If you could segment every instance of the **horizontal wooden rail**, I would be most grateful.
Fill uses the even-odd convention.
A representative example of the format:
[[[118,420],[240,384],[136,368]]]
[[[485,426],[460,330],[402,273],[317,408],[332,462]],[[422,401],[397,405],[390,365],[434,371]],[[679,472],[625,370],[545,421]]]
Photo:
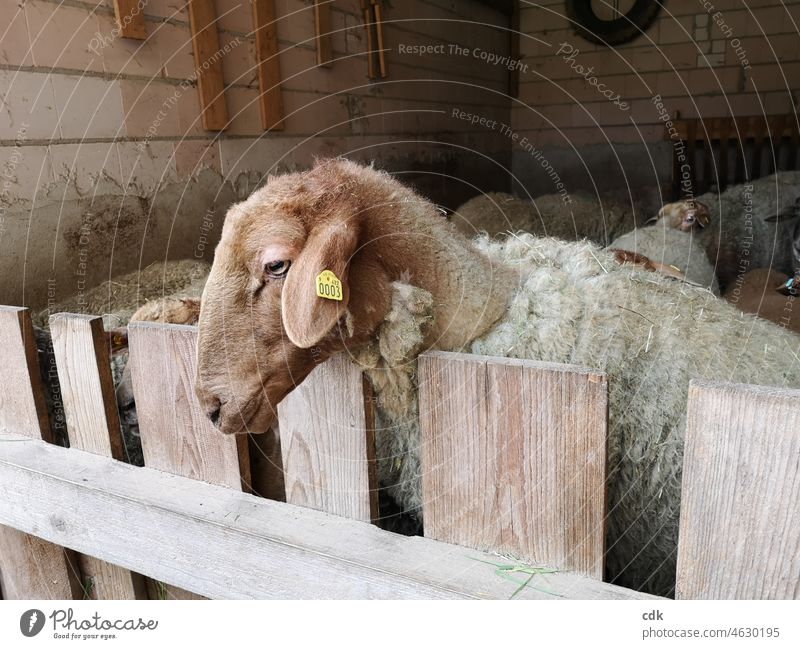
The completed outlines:
[[[492,564],[508,562],[492,555],[423,538],[398,536],[371,525],[296,506],[268,501],[242,492],[120,462],[78,450],[61,448],[11,432],[0,432],[0,523],[147,575],[209,597],[224,598],[395,598],[510,598],[518,586],[499,573]],[[516,595],[520,598],[650,599],[649,596],[570,573],[560,572],[536,576]]]

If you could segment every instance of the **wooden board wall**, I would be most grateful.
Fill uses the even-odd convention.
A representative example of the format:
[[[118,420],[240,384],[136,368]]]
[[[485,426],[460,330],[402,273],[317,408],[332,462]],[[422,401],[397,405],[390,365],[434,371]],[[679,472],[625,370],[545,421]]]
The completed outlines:
[[[253,0],[253,24],[256,42],[256,56],[260,94],[260,103],[262,129],[283,130],[283,101],[281,91],[281,78],[277,29],[277,17],[274,0]]]
[[[603,571],[606,460],[607,388],[605,375],[577,367],[455,353],[429,352],[419,357],[420,420],[422,436],[422,478],[425,535],[442,541],[503,553],[601,578]]]
[[[757,386],[694,382],[690,385],[684,460],[676,591],[677,599],[800,599],[800,430],[800,390],[785,390]]]
[[[213,0],[189,0],[189,11],[196,76],[200,103],[203,128],[212,131],[222,131],[228,127],[228,113],[225,95],[225,86],[223,78],[222,57],[224,55],[221,49],[217,24],[217,18]]]

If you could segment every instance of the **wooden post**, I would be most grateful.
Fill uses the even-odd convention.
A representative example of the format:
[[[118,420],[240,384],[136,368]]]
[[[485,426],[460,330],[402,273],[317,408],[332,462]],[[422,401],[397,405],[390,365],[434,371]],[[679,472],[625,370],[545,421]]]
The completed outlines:
[[[282,130],[284,126],[283,121],[283,104],[281,90],[281,79],[276,21],[277,17],[274,0],[253,0],[253,22],[256,41],[256,57],[259,83],[261,120],[263,129]]]
[[[425,535],[442,541],[498,552],[601,578],[603,573],[606,462],[607,390],[605,374],[570,366],[456,353],[430,352],[419,357],[420,420],[422,436],[422,480]]]
[[[3,376],[0,382],[0,430],[12,431],[30,438],[53,442],[37,362],[37,353],[29,311],[23,308],[0,306],[0,349],[3,353]],[[12,528],[0,526],[0,578],[5,599],[66,599],[81,598],[80,579],[63,548]],[[58,521],[51,521],[50,525],[57,525]]]
[[[224,91],[225,90],[222,67],[222,57],[224,53],[220,46],[219,36],[216,22],[217,18],[213,0],[189,0],[189,13],[196,74],[197,78],[203,128],[212,131],[221,131],[226,129],[228,124],[228,114]]]
[[[140,40],[145,40],[147,37],[147,30],[144,12],[139,6],[138,0],[114,0],[114,8],[116,21],[122,37]]]
[[[147,467],[239,490],[250,483],[247,437],[243,435],[226,435],[216,430],[208,420],[195,396],[196,354],[197,328],[192,326],[170,325],[142,322],[129,323],[130,363],[144,458]],[[164,586],[164,590],[155,593],[157,598],[188,599],[198,597],[172,586]]]
[[[376,520],[378,516],[373,413],[371,391],[360,370],[341,353],[319,366],[278,405],[278,412],[287,502],[362,521]]]
[[[315,0],[314,7],[315,31],[317,62],[317,66],[330,66],[333,57],[331,31],[331,0]]]
[[[120,460],[124,457],[124,445],[121,432],[107,342],[101,317],[65,314],[58,314],[50,317],[50,326],[67,424],[67,432],[71,447]],[[79,555],[77,559],[84,579],[84,590],[89,597],[95,599],[143,599],[147,597],[143,578],[125,569],[85,555]]]
[[[692,381],[689,393],[677,566],[676,599],[800,599],[800,422],[800,390]]]

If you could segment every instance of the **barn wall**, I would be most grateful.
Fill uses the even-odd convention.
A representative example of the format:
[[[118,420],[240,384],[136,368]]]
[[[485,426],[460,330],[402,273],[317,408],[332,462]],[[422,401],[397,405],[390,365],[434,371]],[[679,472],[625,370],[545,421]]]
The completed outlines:
[[[664,130],[654,98],[659,93],[669,114],[703,118],[792,113],[800,86],[800,40],[797,35],[800,20],[800,3],[783,3],[779,0],[669,0],[656,22],[637,40],[611,49],[589,43],[574,33],[564,16],[564,0],[539,0],[535,3],[523,3],[520,16],[522,62],[528,68],[520,73],[520,94],[511,111],[515,131],[535,142],[544,159],[556,169],[570,191],[631,187],[634,192],[653,191],[670,180],[671,145],[663,140]],[[513,169],[533,195],[553,192],[553,180],[542,168],[543,160],[515,146],[513,152]],[[588,72],[629,107],[624,111],[581,77]]]
[[[112,0],[0,0],[0,13],[12,22],[0,41],[0,95],[3,99],[0,127],[0,303],[40,307],[94,285],[108,277],[161,259],[200,256],[210,260],[227,205],[246,196],[269,173],[307,167],[315,156],[344,155],[370,161],[399,174],[435,200],[452,207],[479,189],[501,189],[508,177],[495,171],[511,164],[506,140],[467,120],[451,118],[453,104],[508,122],[507,70],[460,56],[420,56],[407,53],[407,44],[459,44],[508,52],[507,16],[476,1],[414,0],[383,2],[389,78],[384,81],[367,81],[363,22],[358,0],[338,0],[332,5],[334,64],[328,69],[316,68],[312,3],[308,0],[276,0],[285,119],[283,131],[263,132],[260,122],[250,1],[216,0],[226,95],[230,121],[224,133],[211,133],[202,129],[187,8],[184,0],[148,0],[144,10],[149,37],[143,42],[115,37]],[[465,14],[476,22],[464,27]]]

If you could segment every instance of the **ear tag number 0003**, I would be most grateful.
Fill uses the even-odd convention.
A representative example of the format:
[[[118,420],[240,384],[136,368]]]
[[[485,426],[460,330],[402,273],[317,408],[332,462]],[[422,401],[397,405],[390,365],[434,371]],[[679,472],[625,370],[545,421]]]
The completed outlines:
[[[322,298],[339,301],[343,300],[342,286],[341,282],[331,270],[323,270],[316,278],[316,295]]]

